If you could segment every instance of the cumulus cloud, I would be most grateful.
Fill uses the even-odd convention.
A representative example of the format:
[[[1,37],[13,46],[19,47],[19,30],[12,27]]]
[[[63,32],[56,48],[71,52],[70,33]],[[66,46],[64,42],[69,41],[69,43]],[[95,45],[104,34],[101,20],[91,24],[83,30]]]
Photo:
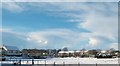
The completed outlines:
[[[2,36],[1,35],[2,39],[1,37],[2,41],[2,44],[10,45],[14,45],[19,47],[20,49],[23,48],[34,48],[32,47],[37,48],[58,48],[69,47],[70,49],[74,49],[75,47],[75,46],[79,45],[79,47],[82,43],[79,42],[86,41],[86,36],[83,36],[84,33],[81,33],[81,34],[77,32],[72,31],[67,29],[50,29],[41,31],[33,32],[29,32],[25,34],[21,32],[18,32],[12,29],[5,29],[5,28],[1,30]],[[80,48],[75,48],[78,49]]]
[[[30,34],[29,34],[27,39],[28,41],[32,41],[40,44],[43,45],[47,44],[48,42],[45,38],[44,40],[44,36],[43,38],[40,34],[36,33],[32,33]]]
[[[102,16],[97,16],[93,14],[85,20],[87,21],[85,23],[84,21],[81,25],[80,23],[80,26],[78,26],[86,29],[92,32],[96,35],[99,35],[107,37],[112,39],[113,40],[117,40],[118,32],[118,24],[117,17],[105,17],[104,15]]]
[[[9,45],[13,45],[13,44],[17,46],[17,44],[23,48],[34,48],[32,47],[37,48],[60,48],[67,47],[71,49],[76,49],[85,48],[87,49],[92,48],[102,48],[98,46],[102,46],[100,45],[104,46],[106,49],[107,47],[110,48],[110,46],[114,48],[116,48],[113,44],[109,45],[109,42],[107,38],[101,37],[92,37],[95,36],[90,34],[92,33],[84,33],[76,32],[66,29],[48,29],[48,30],[33,32],[29,32],[26,34],[19,33],[12,30],[13,31],[7,30],[9,31],[2,31],[2,32],[4,36],[2,38],[4,42],[2,42]],[[9,38],[12,37],[11,40],[6,39]],[[21,43],[23,44],[18,44]],[[105,45],[106,44],[108,45]],[[76,47],[77,45],[77,48]]]
[[[12,45],[19,47],[19,49],[30,48],[45,48],[40,46],[42,45],[38,45],[40,44],[36,42],[36,43],[32,41],[31,42],[31,38],[30,40],[27,35],[25,33],[14,31],[16,30],[10,29],[5,28],[3,29],[2,27],[2,30],[0,32],[2,35],[0,35],[1,38],[0,39],[2,40],[1,42],[0,40],[1,44],[10,45],[14,46]],[[48,41],[43,41],[45,45],[46,43],[47,45]],[[41,40],[41,42],[42,42],[42,41]]]
[[[95,38],[89,38],[89,44],[94,47],[98,45],[99,44],[99,40],[98,40]]]
[[[86,21],[79,24],[78,26],[79,28],[83,28],[87,30],[91,31],[92,34],[96,36],[99,36],[107,38],[107,42],[108,40],[107,44],[106,41],[102,40],[104,38],[96,39],[95,38],[90,40],[88,45],[90,46],[94,46],[95,48],[95,46],[101,44],[99,45],[103,45],[107,47],[110,45],[112,47],[117,48],[117,44],[115,46],[114,42],[118,43],[116,42],[118,42],[118,18],[117,13],[118,15],[117,8],[117,3],[115,7],[115,5],[115,3],[114,3],[111,5],[110,4],[106,4],[106,6],[103,6],[101,10],[101,8],[96,8],[98,9],[94,8],[96,9],[91,11],[86,15],[85,14],[86,18],[85,21],[86,19]],[[107,6],[110,7],[111,7],[110,12],[108,12],[108,11],[105,7]],[[110,42],[112,43],[114,44],[110,44]],[[114,6],[112,6],[113,4],[114,4]],[[111,13],[113,14],[110,14]]]
[[[90,34],[92,33],[77,32],[71,31],[73,30],[65,29],[49,29],[47,30],[40,31],[34,32],[29,32],[27,35],[27,39],[32,42],[39,44],[40,46],[47,47],[51,48],[51,46],[55,48],[61,48],[66,46],[67,47],[68,47],[72,49],[76,49],[85,48],[89,49],[89,47],[91,48],[92,47],[97,47],[98,45],[102,43],[103,44],[105,44],[99,41],[102,41],[100,37],[96,38],[98,37],[91,38],[94,36]],[[46,41],[45,43],[47,42],[47,44],[45,44],[44,45],[44,41]],[[105,41],[107,42],[106,39]],[[90,46],[88,47],[86,46]],[[89,39],[90,38],[92,39]]]
[[[94,48],[100,48],[102,47],[103,50],[103,47],[101,46],[104,46],[104,50],[105,48],[109,48],[109,45],[112,41],[113,43],[113,41],[106,37],[102,36],[95,35],[92,33],[91,33],[75,32],[71,30],[65,29],[49,29],[47,30],[34,32],[30,32],[26,35],[28,35],[27,39],[30,41],[34,42],[40,45],[41,46],[46,47],[53,48],[53,45],[55,49],[56,48],[65,47],[65,46],[73,49],[77,48],[76,49],[85,48],[89,49]],[[76,48],[76,46],[77,46],[79,47]],[[48,44],[45,44],[46,43]]]
[[[79,42],[80,40],[79,33],[77,33],[67,29],[49,29],[49,30],[34,32],[32,32],[28,33],[28,37],[30,41],[33,41],[39,43],[40,45],[44,45],[48,47],[51,45],[52,46],[53,44],[54,48],[59,48],[60,45],[62,47],[70,45],[71,46],[73,44],[75,44]]]

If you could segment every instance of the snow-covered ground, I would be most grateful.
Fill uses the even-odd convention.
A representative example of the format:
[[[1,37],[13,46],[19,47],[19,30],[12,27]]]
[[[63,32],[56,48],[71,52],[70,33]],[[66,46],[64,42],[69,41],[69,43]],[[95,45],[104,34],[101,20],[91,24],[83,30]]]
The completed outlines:
[[[53,63],[58,64],[64,64],[62,63],[67,64],[79,64],[77,63],[82,64],[97,64],[95,63],[100,64],[118,64],[118,58],[104,59],[90,58],[49,58],[45,59],[34,59],[34,64],[46,64],[44,63],[49,64],[55,64]],[[32,59],[22,59],[21,64],[32,64]],[[9,64],[13,63],[13,61],[2,61],[1,63],[4,64]],[[17,62],[20,60],[18,59],[17,58],[18,61]],[[14,61],[14,63],[15,62],[17,61]]]

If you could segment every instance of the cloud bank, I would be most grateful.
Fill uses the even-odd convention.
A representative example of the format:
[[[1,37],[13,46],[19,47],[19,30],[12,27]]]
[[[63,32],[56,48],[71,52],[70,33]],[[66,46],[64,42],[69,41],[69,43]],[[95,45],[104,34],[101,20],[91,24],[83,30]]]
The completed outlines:
[[[103,3],[84,3],[86,2],[80,3],[81,2],[67,3],[63,2],[59,3],[47,2],[49,3],[27,3],[27,5],[24,4],[26,3],[3,3],[3,9],[7,10],[14,13],[14,12],[21,13],[25,11],[30,11],[32,7],[33,8],[37,7],[39,9],[34,9],[33,11],[41,12],[43,11],[47,13],[48,15],[60,17],[69,17],[69,19],[66,19],[65,23],[66,22],[77,22],[77,24],[75,27],[80,30],[81,28],[85,30],[87,30],[90,32],[79,32],[68,29],[57,29],[59,28],[53,29],[49,29],[41,31],[38,30],[38,31],[29,32],[24,35],[23,35],[26,42],[30,42],[28,43],[32,46],[38,47],[51,48],[58,48],[67,46],[67,47],[75,49],[74,48],[80,49],[78,48],[89,48],[87,49],[96,48],[104,48],[102,49],[111,48],[116,48],[118,43],[118,20],[117,16],[118,12],[118,5],[116,2],[110,3],[109,2]],[[105,48],[102,47],[104,44]],[[76,47],[76,46],[80,46],[81,47]],[[29,5],[30,7],[30,8],[28,7]],[[73,5],[70,5],[71,4]],[[36,45],[33,45],[34,44]]]

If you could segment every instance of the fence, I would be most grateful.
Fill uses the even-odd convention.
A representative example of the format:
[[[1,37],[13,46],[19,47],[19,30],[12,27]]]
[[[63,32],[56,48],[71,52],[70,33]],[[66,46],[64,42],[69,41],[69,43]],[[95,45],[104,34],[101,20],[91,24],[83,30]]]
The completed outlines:
[[[1,66],[120,66],[120,64],[96,64],[98,63],[94,64],[81,64],[80,62],[76,64],[70,64],[63,62],[60,64],[59,64],[54,61],[54,62],[49,64],[49,63],[46,62],[46,60],[41,60],[43,61],[39,60],[35,60],[31,59],[33,60],[14,60],[4,61],[7,63],[1,62]]]

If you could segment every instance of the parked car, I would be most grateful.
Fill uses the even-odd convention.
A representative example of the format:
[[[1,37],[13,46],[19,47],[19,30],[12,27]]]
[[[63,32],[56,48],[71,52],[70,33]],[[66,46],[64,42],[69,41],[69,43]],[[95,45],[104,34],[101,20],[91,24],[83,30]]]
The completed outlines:
[[[95,57],[98,58],[112,58],[112,55],[108,53],[98,53],[98,55],[97,53]]]

